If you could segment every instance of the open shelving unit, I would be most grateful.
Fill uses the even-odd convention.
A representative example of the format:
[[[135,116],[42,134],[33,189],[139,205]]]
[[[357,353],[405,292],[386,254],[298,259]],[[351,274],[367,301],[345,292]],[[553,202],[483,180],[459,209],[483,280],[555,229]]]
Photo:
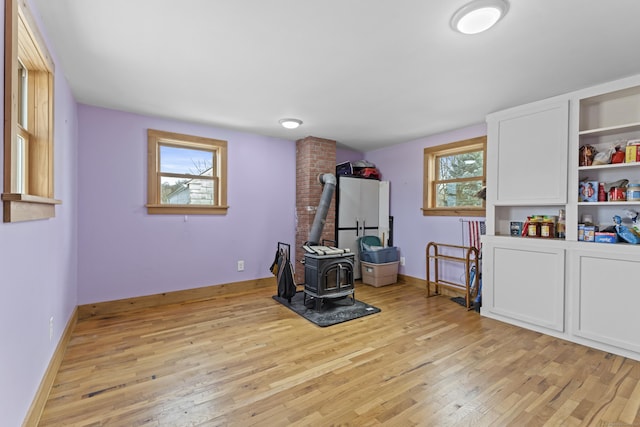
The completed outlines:
[[[640,85],[579,99],[578,145],[577,150],[586,145],[591,145],[598,151],[607,151],[618,145],[624,151],[628,140],[640,139]],[[608,183],[626,179],[630,182],[640,182],[640,162],[582,166],[577,167],[578,181],[597,181],[601,183]],[[636,211],[640,209],[640,201],[608,201],[606,202],[577,202],[577,219],[579,223],[583,215],[587,214],[592,216],[596,225],[605,226],[613,224],[613,215],[623,216],[624,209],[628,208]]]

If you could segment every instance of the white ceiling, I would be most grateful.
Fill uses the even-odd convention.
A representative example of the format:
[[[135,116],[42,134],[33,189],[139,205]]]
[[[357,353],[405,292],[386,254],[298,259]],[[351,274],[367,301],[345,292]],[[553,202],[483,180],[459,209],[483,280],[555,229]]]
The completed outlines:
[[[640,73],[640,0],[511,0],[509,13],[495,28],[474,37],[452,32],[449,19],[467,0],[48,0],[33,0],[40,12],[44,27],[58,60],[58,72],[63,71],[78,101],[87,104],[241,130],[293,140],[309,135],[336,140],[343,147],[366,151],[481,122],[487,113],[634,74]],[[294,131],[281,128],[277,121],[284,117],[300,118],[305,123]]]

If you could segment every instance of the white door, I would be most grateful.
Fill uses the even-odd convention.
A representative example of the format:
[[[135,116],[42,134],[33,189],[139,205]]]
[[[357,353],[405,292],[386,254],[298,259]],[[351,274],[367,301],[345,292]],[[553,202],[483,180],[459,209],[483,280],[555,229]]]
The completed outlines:
[[[513,319],[518,321],[564,333],[565,258],[565,250],[554,245],[546,245],[539,239],[513,239],[492,242],[487,239],[483,246],[483,280],[482,313],[490,317]]]
[[[572,275],[575,279],[575,285],[572,296],[573,304],[572,332],[574,335],[640,353],[640,313],[636,307],[640,298],[640,289],[637,278],[640,270],[640,257],[636,254],[613,253],[605,249],[573,250],[571,259]],[[592,244],[604,248],[608,245]]]
[[[361,199],[360,194],[360,179],[357,178],[341,177],[339,183],[339,194],[338,225],[339,229],[346,228],[354,228],[358,227],[357,221],[359,216]]]
[[[360,179],[360,204],[359,217],[361,218],[363,225],[361,226],[369,229],[378,227],[379,215],[379,193],[380,181],[376,180]],[[377,230],[375,234],[377,236]],[[371,233],[367,233],[368,236]]]
[[[545,203],[567,203],[568,115],[568,100],[541,106],[516,109],[506,116],[489,120],[488,162],[498,166],[488,169],[487,182],[495,186],[496,203],[531,203],[539,205]]]

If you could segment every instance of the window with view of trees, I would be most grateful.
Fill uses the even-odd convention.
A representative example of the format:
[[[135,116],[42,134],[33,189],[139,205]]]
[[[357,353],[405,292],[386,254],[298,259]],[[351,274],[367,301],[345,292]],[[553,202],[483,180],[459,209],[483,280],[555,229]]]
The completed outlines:
[[[148,200],[147,209],[150,214],[226,214],[226,141],[148,129]]]
[[[484,188],[486,172],[485,166],[486,136],[423,149],[424,151],[423,215],[430,215],[485,216],[484,199],[477,194]]]

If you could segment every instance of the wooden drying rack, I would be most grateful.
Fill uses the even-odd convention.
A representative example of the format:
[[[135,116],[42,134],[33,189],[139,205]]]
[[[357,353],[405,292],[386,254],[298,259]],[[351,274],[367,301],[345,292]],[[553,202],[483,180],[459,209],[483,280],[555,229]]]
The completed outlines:
[[[467,309],[472,309],[472,299],[477,295],[478,289],[479,261],[479,252],[475,247],[471,247],[431,242],[426,247],[426,269],[427,297],[440,295],[440,288],[443,287],[465,295],[465,300]],[[439,266],[440,262],[455,262],[464,264],[464,274],[465,278],[464,283],[458,283],[444,279],[440,275],[440,270]],[[461,257],[441,254],[441,249],[452,250],[462,250],[463,254]],[[472,281],[470,279],[470,273],[475,267],[475,274]],[[433,293],[431,292],[432,284],[434,289]]]

